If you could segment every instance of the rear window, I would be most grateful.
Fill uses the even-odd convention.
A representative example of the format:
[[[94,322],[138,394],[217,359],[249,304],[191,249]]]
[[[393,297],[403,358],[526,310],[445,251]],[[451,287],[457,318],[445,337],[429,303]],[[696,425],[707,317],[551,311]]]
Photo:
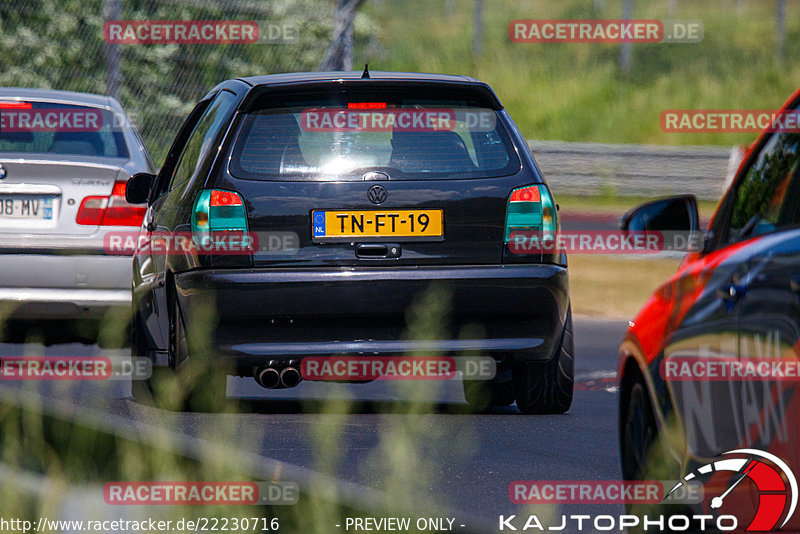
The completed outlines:
[[[394,99],[390,101],[342,96],[338,99],[326,98],[324,102],[260,110],[247,114],[242,122],[233,153],[230,170],[234,176],[247,179],[282,180],[321,180],[360,179],[369,171],[385,172],[391,179],[450,178],[456,179],[500,176],[516,172],[520,166],[519,159],[496,111],[462,101],[443,100],[431,101]]]
[[[35,153],[122,158],[128,158],[128,152],[121,129],[121,119],[108,110],[94,107],[45,102],[34,102],[0,101],[0,152]]]

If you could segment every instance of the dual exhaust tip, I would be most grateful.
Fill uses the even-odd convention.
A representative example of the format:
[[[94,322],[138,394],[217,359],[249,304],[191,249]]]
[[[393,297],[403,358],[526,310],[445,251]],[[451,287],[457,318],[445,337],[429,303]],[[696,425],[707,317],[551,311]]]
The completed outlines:
[[[288,366],[279,371],[275,366],[267,366],[257,371],[255,378],[258,384],[267,389],[284,388],[292,388],[296,386],[302,381],[302,377],[298,369],[293,366]]]

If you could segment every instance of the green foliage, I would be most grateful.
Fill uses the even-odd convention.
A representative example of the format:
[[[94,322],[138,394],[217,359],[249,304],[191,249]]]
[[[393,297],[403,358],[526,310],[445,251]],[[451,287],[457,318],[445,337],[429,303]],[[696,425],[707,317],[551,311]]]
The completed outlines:
[[[219,82],[235,77],[313,70],[322,58],[331,38],[334,4],[333,0],[280,0],[269,2],[246,0],[175,2],[163,0],[124,0],[122,4],[121,20],[250,20],[292,25],[296,29],[297,41],[277,44],[120,45],[122,82],[120,101],[139,129],[156,165],[160,165],[178,129],[196,102]],[[103,39],[103,0],[10,0],[0,4],[0,86],[36,87],[99,93],[106,93],[105,43]],[[356,21],[356,41],[367,46],[374,42],[375,26],[361,14]]]
[[[696,133],[663,133],[658,122],[662,109],[777,109],[798,86],[800,66],[793,62],[780,63],[776,57],[775,26],[775,3],[756,0],[711,0],[704,2],[681,0],[673,17],[668,14],[668,0],[634,0],[634,19],[699,20],[704,24],[704,39],[698,44],[634,44],[632,70],[624,74],[619,68],[619,44],[517,44],[508,39],[509,22],[516,19],[546,19],[621,18],[620,1],[604,1],[604,8],[597,13],[591,0],[491,0],[484,10],[484,54],[478,58],[471,56],[473,13],[471,0],[457,0],[452,16],[448,16],[445,2],[409,0],[402,2],[372,2],[365,5],[365,12],[381,26],[382,55],[363,50],[375,69],[469,74],[491,84],[527,138],[593,142],[667,144],[708,144],[729,145],[752,142],[756,134]],[[800,52],[800,11],[790,3],[786,13],[788,59]]]

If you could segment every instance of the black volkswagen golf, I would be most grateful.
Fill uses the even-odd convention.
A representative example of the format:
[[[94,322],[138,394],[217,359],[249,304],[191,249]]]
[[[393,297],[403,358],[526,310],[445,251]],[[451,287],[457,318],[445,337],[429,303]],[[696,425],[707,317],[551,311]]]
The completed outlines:
[[[144,402],[176,394],[158,385],[163,375],[179,376],[194,361],[203,379],[174,382],[189,385],[185,400],[197,395],[225,397],[226,375],[253,377],[265,388],[294,387],[303,379],[303,359],[366,355],[375,359],[413,355],[452,358],[478,354],[496,361],[496,372],[491,380],[464,381],[466,401],[478,408],[516,404],[523,413],[563,413],[570,407],[573,387],[573,340],[565,255],[544,247],[514,247],[518,235],[546,243],[558,230],[557,206],[524,139],[489,85],[468,77],[410,73],[364,72],[282,74],[223,81],[199,102],[181,128],[158,175],[138,174],[127,183],[127,201],[149,205],[135,248],[133,272],[132,354],[152,359],[153,377],[132,382],[134,398]],[[409,328],[409,309],[433,288],[448,301],[449,312],[434,329]]]

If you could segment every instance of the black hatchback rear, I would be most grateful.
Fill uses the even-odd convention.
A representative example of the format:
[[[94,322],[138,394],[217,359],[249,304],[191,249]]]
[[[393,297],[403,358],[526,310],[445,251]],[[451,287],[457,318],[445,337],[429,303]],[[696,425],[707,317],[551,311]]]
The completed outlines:
[[[545,247],[515,247],[518,235],[545,243],[558,231],[557,208],[526,143],[489,86],[470,77],[378,72],[289,74],[230,80],[214,88],[188,116],[158,176],[138,175],[128,183],[129,201],[148,199],[149,207],[134,257],[133,355],[149,356],[157,368],[176,370],[193,359],[198,335],[211,344],[218,380],[203,381],[204,390],[217,384],[223,394],[225,375],[252,376],[264,387],[293,387],[309,377],[303,360],[324,358],[451,357],[482,355],[495,359],[497,372],[490,381],[464,381],[467,401],[479,407],[514,403],[525,413],[566,412],[572,397],[573,355],[566,258]],[[448,312],[433,329],[412,328],[410,310],[432,292],[447,303]],[[144,399],[153,395],[152,379],[134,382],[134,396]]]

